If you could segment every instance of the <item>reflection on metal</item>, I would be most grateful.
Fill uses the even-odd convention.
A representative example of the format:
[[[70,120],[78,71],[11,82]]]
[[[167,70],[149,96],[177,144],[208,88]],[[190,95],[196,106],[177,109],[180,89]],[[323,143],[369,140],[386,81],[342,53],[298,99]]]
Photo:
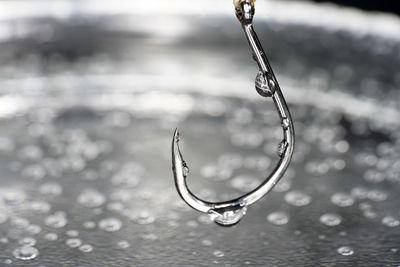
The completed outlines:
[[[201,212],[208,213],[211,219],[218,224],[225,226],[229,226],[238,223],[245,214],[248,206],[259,200],[270,191],[283,175],[290,163],[294,149],[294,129],[293,124],[289,110],[274,74],[256,34],[252,23],[255,10],[254,5],[254,1],[244,0],[239,3],[235,3],[236,10],[236,14],[243,27],[247,39],[253,53],[253,57],[257,63],[259,68],[255,84],[257,92],[264,97],[272,97],[277,111],[280,118],[284,137],[278,147],[278,155],[280,159],[277,165],[270,175],[266,178],[262,184],[252,191],[234,200],[215,203],[205,201],[197,197],[187,188],[186,179],[189,172],[189,168],[183,159],[179,147],[179,133],[177,128],[175,131],[172,143],[172,166],[177,190],[184,201],[193,208]]]

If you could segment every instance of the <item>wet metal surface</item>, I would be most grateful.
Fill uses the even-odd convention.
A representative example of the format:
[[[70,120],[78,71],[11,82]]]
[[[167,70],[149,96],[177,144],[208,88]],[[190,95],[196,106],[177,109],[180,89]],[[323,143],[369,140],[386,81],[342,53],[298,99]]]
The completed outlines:
[[[171,16],[167,11],[162,17],[158,9],[149,25],[138,24],[141,15],[94,15],[67,20],[58,18],[10,19],[1,22],[4,29],[14,24],[17,33],[2,40],[0,47],[0,129],[0,266],[317,266],[395,266],[400,264],[400,212],[399,208],[400,158],[399,109],[400,65],[398,41],[393,35],[362,34],[365,28],[332,30],[329,26],[319,27],[259,19],[256,26],[291,110],[296,130],[296,149],[292,165],[277,186],[263,199],[252,206],[240,223],[230,228],[218,227],[206,216],[187,207],[176,192],[171,171],[170,142],[176,124],[187,138],[181,144],[190,167],[189,185],[196,194],[209,201],[222,201],[237,197],[258,186],[278,160],[277,150],[281,137],[280,121],[270,100],[259,98],[253,86],[255,66],[249,56],[244,38],[234,16],[220,14]],[[332,8],[332,12],[343,13],[359,22],[370,15]],[[180,26],[181,31],[170,32],[165,29],[167,24]]]

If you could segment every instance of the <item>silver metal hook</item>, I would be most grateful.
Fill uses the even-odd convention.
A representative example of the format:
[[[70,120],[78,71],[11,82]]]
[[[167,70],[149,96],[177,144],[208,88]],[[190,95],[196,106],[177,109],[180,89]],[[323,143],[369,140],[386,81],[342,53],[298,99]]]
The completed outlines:
[[[252,22],[255,11],[254,4],[255,0],[234,0],[237,17],[242,25],[246,37],[253,53],[253,57],[257,63],[259,68],[259,72],[256,77],[255,86],[258,93],[264,97],[272,97],[274,103],[281,120],[281,126],[283,130],[283,139],[278,147],[278,151],[279,161],[270,175],[254,190],[236,199],[222,202],[208,202],[197,197],[187,188],[186,179],[189,169],[182,157],[179,145],[179,133],[178,129],[175,130],[172,143],[172,168],[178,193],[185,202],[194,209],[209,214],[211,219],[219,225],[230,226],[239,222],[242,217],[246,214],[247,207],[259,200],[271,190],[284,174],[290,163],[293,154],[295,137],[293,122],[287,105],[274,74],[259,40],[254,30]]]

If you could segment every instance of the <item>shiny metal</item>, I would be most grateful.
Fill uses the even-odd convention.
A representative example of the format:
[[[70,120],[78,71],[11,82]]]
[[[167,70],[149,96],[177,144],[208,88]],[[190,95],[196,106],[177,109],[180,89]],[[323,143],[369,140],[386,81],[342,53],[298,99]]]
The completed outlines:
[[[240,8],[236,6],[236,13],[237,17],[241,23],[246,37],[251,48],[253,56],[259,67],[259,72],[256,78],[256,89],[259,94],[264,97],[272,97],[274,103],[280,118],[283,131],[283,139],[278,148],[279,161],[270,175],[266,178],[262,184],[252,191],[236,199],[222,202],[214,203],[203,200],[195,196],[188,188],[186,183],[186,179],[189,169],[181,154],[179,146],[179,132],[176,128],[173,138],[172,145],[172,166],[177,190],[182,199],[191,207],[201,212],[208,213],[213,220],[217,223],[225,226],[229,226],[238,222],[245,214],[247,207],[259,200],[272,189],[284,174],[290,163],[293,154],[295,137],[293,122],[287,105],[274,74],[259,40],[254,30],[252,22],[255,11],[254,1],[244,0],[240,4]]]

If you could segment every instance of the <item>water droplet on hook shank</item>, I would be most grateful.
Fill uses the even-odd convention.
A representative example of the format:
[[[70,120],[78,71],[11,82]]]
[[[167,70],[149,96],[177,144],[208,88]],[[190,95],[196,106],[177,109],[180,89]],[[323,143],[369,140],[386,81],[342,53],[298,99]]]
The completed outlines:
[[[255,86],[257,91],[261,96],[266,97],[270,97],[274,94],[275,90],[275,83],[271,78],[267,78],[265,74],[264,73],[260,71],[259,73],[258,71],[255,81]]]
[[[223,226],[231,226],[237,224],[243,217],[246,213],[247,209],[246,207],[229,207],[231,208],[227,208],[218,210],[210,210],[208,213],[210,219],[216,223]]]
[[[185,162],[182,169],[184,177],[187,177],[188,173],[189,175],[190,169],[189,168],[186,164]]]
[[[290,122],[288,118],[284,118],[281,120],[281,124],[282,128],[286,130],[289,126],[290,124]]]

